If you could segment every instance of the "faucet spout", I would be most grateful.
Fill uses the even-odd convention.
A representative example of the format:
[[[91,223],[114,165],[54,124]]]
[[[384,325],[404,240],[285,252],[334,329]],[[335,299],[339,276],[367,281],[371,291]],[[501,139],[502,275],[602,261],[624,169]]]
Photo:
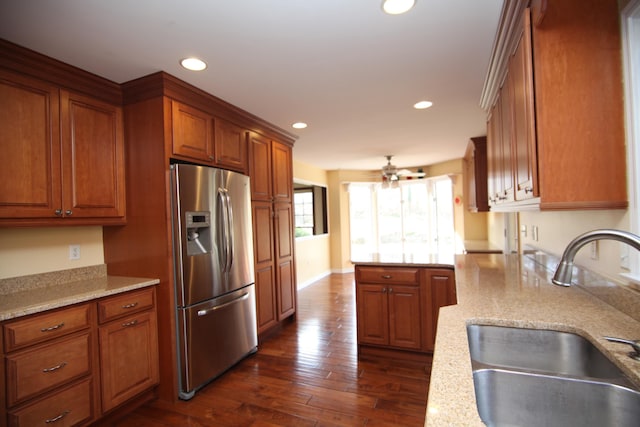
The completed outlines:
[[[612,229],[603,229],[599,230],[593,230],[585,233],[577,237],[568,244],[563,254],[559,264],[552,279],[553,284],[564,286],[570,286],[571,284],[574,258],[579,249],[591,242],[597,240],[616,240],[627,244],[640,251],[640,236],[625,231]]]

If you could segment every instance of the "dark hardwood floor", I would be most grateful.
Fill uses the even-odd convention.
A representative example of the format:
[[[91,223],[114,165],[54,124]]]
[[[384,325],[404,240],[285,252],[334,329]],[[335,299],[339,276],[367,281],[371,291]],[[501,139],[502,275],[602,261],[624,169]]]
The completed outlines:
[[[353,274],[333,274],[299,291],[297,319],[286,326],[281,332],[260,345],[258,353],[244,360],[222,376],[198,392],[193,399],[172,404],[155,401],[143,406],[117,423],[116,427],[197,426],[423,426],[431,364],[385,359],[359,360],[357,356],[354,283]]]

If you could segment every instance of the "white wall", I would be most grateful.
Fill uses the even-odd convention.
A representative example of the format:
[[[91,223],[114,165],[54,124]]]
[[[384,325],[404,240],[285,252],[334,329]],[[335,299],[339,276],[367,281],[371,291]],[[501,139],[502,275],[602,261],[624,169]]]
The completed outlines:
[[[539,248],[556,256],[560,256],[569,242],[579,235],[587,231],[603,228],[609,228],[629,230],[629,216],[627,210],[596,210],[594,211],[528,212],[520,212],[520,225],[527,225],[527,237],[521,236],[521,243]],[[624,271],[620,267],[620,259],[621,249],[624,244],[614,241],[604,240],[598,242],[599,250],[598,261],[590,258],[591,253],[588,245],[581,249],[576,256],[575,263],[594,271],[613,280],[622,281],[618,274]],[[531,229],[534,225],[538,227],[538,241],[534,241]]]

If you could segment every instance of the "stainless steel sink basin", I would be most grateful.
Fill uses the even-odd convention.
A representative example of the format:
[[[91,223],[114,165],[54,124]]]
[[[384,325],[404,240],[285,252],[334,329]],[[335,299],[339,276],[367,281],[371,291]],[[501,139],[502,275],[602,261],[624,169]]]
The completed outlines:
[[[618,367],[587,340],[577,335],[565,332],[472,324],[467,327],[477,407],[482,421],[489,426],[638,426],[640,422],[640,392]]]
[[[637,427],[640,419],[640,392],[617,385],[586,380],[549,376],[523,372],[489,369],[480,369],[473,372],[478,411],[483,422],[490,426],[598,426]]]
[[[523,369],[531,371],[551,373],[561,375],[610,379],[624,377],[623,373],[589,341],[579,335],[557,331],[518,328],[472,324],[467,326],[469,344],[472,360],[478,363],[507,368]]]

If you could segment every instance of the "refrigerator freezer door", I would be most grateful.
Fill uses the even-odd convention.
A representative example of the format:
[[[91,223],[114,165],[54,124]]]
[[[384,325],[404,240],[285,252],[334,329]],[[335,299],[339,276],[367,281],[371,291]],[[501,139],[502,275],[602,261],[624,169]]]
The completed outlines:
[[[190,399],[196,390],[221,374],[248,354],[256,351],[257,345],[255,303],[255,290],[253,284],[219,298],[187,308],[178,308],[180,375],[180,399]]]

